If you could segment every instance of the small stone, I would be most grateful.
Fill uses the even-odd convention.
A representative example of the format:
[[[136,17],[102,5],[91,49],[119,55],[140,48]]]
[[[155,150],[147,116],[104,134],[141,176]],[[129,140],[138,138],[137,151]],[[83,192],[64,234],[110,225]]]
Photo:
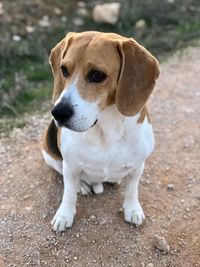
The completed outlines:
[[[65,23],[66,21],[67,23],[67,17],[66,16],[62,16],[61,18],[61,22]]]
[[[5,11],[4,10],[3,5],[0,1],[0,15],[3,15]]]
[[[77,10],[77,14],[80,16],[84,17],[88,16],[88,12],[87,9],[83,8],[78,8]]]
[[[141,30],[146,28],[146,21],[142,19],[140,20],[138,20],[135,25],[136,28]]]
[[[76,26],[83,26],[84,24],[84,23],[83,19],[79,18],[74,18],[73,20],[73,24]]]
[[[145,266],[147,267],[154,267],[154,264],[152,263],[150,263]]]
[[[120,3],[114,2],[116,3],[98,4],[93,8],[92,14],[94,22],[104,23],[108,23],[113,25],[116,24],[119,18],[119,13],[121,5]]]
[[[119,208],[118,212],[121,213],[123,212],[123,208]]]
[[[58,15],[60,15],[62,13],[61,9],[60,9],[56,7],[54,9],[54,13]]]
[[[12,37],[13,41],[18,42],[22,41],[21,40],[21,37],[18,35],[13,35]]]
[[[32,26],[28,25],[26,27],[26,31],[29,33],[33,33],[35,30],[36,29]]]
[[[86,3],[82,1],[78,1],[78,4],[77,2],[78,7],[83,8],[87,7],[86,6]]]
[[[50,25],[50,21],[49,16],[45,15],[41,18],[43,19],[40,19],[38,23],[40,25],[38,26],[45,27],[49,27]]]
[[[166,240],[165,241],[164,237],[161,237],[157,235],[154,236],[155,247],[159,250],[164,252],[167,253],[170,251],[170,247]]]
[[[96,221],[97,217],[94,215],[90,215],[90,220],[92,221]]]
[[[75,262],[78,258],[76,255],[74,258]]]
[[[167,186],[167,190],[172,191],[174,190],[174,184],[168,184]]]

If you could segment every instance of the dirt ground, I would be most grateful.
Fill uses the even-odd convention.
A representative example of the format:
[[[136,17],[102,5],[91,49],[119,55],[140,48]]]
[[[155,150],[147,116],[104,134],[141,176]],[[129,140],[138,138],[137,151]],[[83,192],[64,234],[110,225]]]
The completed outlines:
[[[45,165],[41,156],[39,139],[49,120],[49,115],[34,115],[25,117],[26,125],[23,129],[15,129],[8,136],[2,135],[0,142],[0,186],[1,190],[0,205],[0,266],[45,266],[49,267],[58,266],[94,266],[119,267],[117,266],[152,267],[170,266],[179,267],[200,266],[200,163],[200,74],[200,48],[196,47],[177,54],[161,66],[161,76],[150,102],[150,111],[155,133],[156,147],[154,152],[147,162],[144,174],[140,186],[140,197],[146,216],[146,221],[142,226],[137,228],[124,222],[121,207],[123,196],[123,185],[117,186],[106,185],[106,189],[102,195],[85,197],[80,195],[78,200],[76,220],[72,228],[60,236],[51,231],[50,222],[60,202],[63,188],[61,177]],[[165,238],[170,246],[170,253],[164,253],[155,248],[154,238],[156,234]]]

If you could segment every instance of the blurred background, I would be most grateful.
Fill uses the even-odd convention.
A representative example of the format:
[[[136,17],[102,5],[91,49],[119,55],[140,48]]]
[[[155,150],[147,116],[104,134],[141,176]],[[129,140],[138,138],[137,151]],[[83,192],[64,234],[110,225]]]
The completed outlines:
[[[162,61],[177,49],[181,49],[200,36],[200,0],[133,0],[109,1],[41,0],[19,0],[15,1],[11,0],[4,0],[0,2],[0,38],[0,117],[18,117],[25,112],[41,112],[50,104],[52,85],[52,77],[50,68],[48,62],[48,58],[51,48],[70,31],[75,31],[94,30],[119,33],[126,36],[133,37],[143,45]]]

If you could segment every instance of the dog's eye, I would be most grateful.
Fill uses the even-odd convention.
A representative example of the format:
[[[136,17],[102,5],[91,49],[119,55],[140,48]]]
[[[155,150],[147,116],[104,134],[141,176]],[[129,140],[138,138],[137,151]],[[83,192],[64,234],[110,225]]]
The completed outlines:
[[[69,75],[69,74],[68,70],[66,66],[61,66],[61,70],[64,77],[68,77]]]
[[[90,82],[99,83],[105,80],[107,76],[104,72],[96,70],[92,70],[87,74],[87,78]]]

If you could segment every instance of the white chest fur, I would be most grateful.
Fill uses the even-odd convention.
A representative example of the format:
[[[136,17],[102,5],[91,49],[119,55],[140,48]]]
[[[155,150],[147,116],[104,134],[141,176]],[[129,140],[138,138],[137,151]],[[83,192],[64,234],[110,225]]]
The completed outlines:
[[[98,125],[85,132],[81,133],[74,132],[62,127],[61,136],[61,151],[64,159],[74,172],[79,172],[83,174],[85,180],[91,183],[108,181],[113,182],[119,181],[141,165],[153,150],[154,142],[152,127],[148,122],[146,118],[142,124],[138,123],[137,122],[139,115],[132,117],[124,117],[118,112],[115,106],[111,106],[101,113],[100,114],[98,120]]]

